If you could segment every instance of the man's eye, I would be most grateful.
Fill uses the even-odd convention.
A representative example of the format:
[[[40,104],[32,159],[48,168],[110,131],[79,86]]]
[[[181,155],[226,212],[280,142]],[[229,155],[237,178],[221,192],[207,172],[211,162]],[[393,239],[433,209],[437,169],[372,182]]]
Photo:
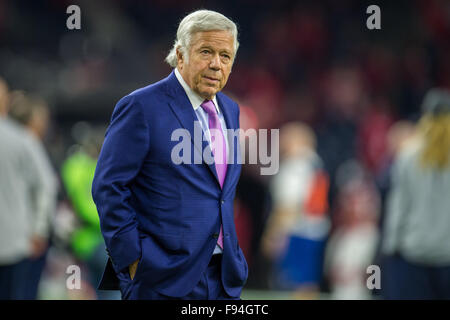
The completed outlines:
[[[201,53],[204,54],[209,54],[209,51],[207,50],[202,50]]]

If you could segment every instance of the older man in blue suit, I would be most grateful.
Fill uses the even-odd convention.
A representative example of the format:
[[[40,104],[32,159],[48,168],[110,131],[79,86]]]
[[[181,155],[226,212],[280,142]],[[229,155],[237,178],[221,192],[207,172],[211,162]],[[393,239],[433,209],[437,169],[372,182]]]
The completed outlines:
[[[175,69],[168,77],[158,82],[135,91],[121,99],[115,107],[98,162],[93,185],[92,194],[98,210],[109,259],[99,289],[120,288],[123,299],[239,299],[248,274],[247,263],[238,243],[233,216],[233,202],[241,168],[238,136],[230,131],[239,129],[239,108],[236,102],[220,92],[227,82],[239,44],[236,25],[222,14],[206,10],[199,10],[188,15],[180,22],[175,43],[166,60]],[[190,134],[189,148],[182,151],[182,157],[192,161],[174,161],[174,150],[179,142],[172,135],[179,128]],[[194,142],[195,126],[201,127],[204,141],[199,144]],[[195,161],[195,157],[205,155],[209,153],[211,161]]]

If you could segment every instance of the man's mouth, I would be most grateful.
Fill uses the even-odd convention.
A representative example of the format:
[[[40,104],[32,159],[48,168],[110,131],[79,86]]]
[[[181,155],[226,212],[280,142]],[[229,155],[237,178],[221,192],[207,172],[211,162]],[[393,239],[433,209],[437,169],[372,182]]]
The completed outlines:
[[[202,76],[206,79],[214,82],[219,82],[219,79],[211,77],[206,76]]]

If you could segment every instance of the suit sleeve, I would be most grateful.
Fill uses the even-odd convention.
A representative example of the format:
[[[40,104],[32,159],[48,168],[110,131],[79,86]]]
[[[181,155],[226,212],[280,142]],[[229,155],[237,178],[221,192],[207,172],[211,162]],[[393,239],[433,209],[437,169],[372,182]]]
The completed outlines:
[[[92,195],[98,211],[101,229],[110,258],[117,271],[122,271],[141,256],[141,250],[135,209],[130,203],[131,192],[130,187],[138,174],[149,148],[149,132],[141,104],[137,102],[133,96],[126,96],[118,102],[114,110],[110,125],[107,130],[97,165],[92,188]]]

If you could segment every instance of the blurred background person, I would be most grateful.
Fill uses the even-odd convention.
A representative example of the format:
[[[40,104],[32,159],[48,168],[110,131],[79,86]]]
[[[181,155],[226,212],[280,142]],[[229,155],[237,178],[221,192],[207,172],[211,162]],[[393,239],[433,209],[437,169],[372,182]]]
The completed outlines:
[[[331,299],[371,299],[371,293],[366,284],[367,274],[367,268],[373,263],[379,238],[378,227],[379,206],[380,202],[378,192],[371,178],[364,167],[356,160],[350,160],[339,167],[337,175],[337,190],[333,220],[333,226],[326,250],[324,272],[329,283]]]
[[[373,182],[375,183],[379,193],[380,203],[378,223],[378,241],[375,256],[373,261],[373,265],[382,266],[384,257],[381,251],[383,228],[385,224],[384,221],[386,214],[387,205],[386,204],[388,195],[391,188],[391,178],[393,165],[397,156],[401,151],[410,141],[414,139],[416,132],[416,126],[415,122],[409,119],[396,121],[390,126],[386,136],[386,142],[387,148],[381,163],[379,163],[379,169],[373,178]],[[373,290],[374,296],[379,297],[381,296],[381,292],[378,288]]]
[[[401,120],[394,123],[389,129],[387,136],[387,152],[385,153],[385,157],[383,161],[380,165],[380,169],[378,173],[374,178],[380,192],[381,202],[380,215],[381,213],[379,224],[381,229],[383,226],[383,220],[384,216],[386,199],[391,186],[391,177],[393,164],[397,156],[408,143],[413,140],[416,133],[416,126],[414,122],[409,120]]]
[[[273,199],[273,210],[268,220],[263,238],[263,249],[266,255],[271,258],[274,264],[274,288],[287,290],[294,290],[294,298],[317,298],[319,292],[321,279],[323,252],[329,229],[328,206],[328,190],[329,186],[328,175],[324,170],[322,162],[315,150],[316,142],[314,132],[306,125],[299,122],[291,122],[282,126],[280,130],[280,155],[282,160],[279,172],[273,179],[271,186],[271,192]]]
[[[32,238],[31,242],[32,246],[32,252],[27,261],[26,286],[24,299],[33,300],[37,298],[39,282],[44,269],[52,231],[52,224],[56,209],[58,179],[46,151],[43,143],[49,124],[49,110],[44,100],[24,93],[25,92],[15,91],[11,95],[10,117],[22,126],[29,134],[33,149],[33,158],[29,160],[34,162],[40,173],[40,176],[44,179],[45,187],[43,190],[35,190],[31,196],[34,203],[33,209],[35,228],[35,234]]]
[[[107,259],[106,247],[101,233],[99,218],[95,204],[92,198],[91,191],[97,160],[103,139],[104,128],[95,129],[86,122],[78,122],[72,128],[72,135],[77,143],[73,145],[69,148],[67,158],[63,161],[61,169],[61,175],[68,202],[75,215],[75,224],[70,236],[70,247],[72,252],[77,260],[77,263],[83,266],[84,286],[91,287],[84,291],[85,295],[84,298],[93,299],[120,299],[120,291],[105,291],[96,289],[100,282]]]
[[[450,175],[450,91],[442,89],[432,89],[426,95],[422,105],[423,115],[419,121],[417,137],[401,150],[394,164],[392,178],[392,187],[389,195],[382,242],[382,253],[387,256],[382,271],[382,294],[387,299],[450,299],[450,217],[449,213]]]
[[[35,286],[39,279],[35,279],[31,274],[35,266],[29,259],[37,260],[43,255],[47,246],[50,208],[53,201],[53,186],[49,181],[47,174],[42,168],[40,149],[37,138],[33,137],[30,132],[11,120],[7,116],[9,104],[8,89],[5,82],[1,79],[0,84],[0,173],[0,260],[0,299],[29,299],[28,287],[28,280],[33,280],[31,285]],[[19,103],[26,103],[22,96],[20,101],[13,101],[13,106]]]
[[[261,239],[271,208],[271,195],[270,195],[268,179],[261,179],[260,170],[262,169],[257,165],[252,165],[244,163],[242,167],[241,175],[237,186],[234,209],[236,230],[240,245],[245,256],[249,269],[249,274],[246,286],[256,289],[265,290],[269,288],[268,274],[270,273],[270,264],[261,250]],[[239,103],[240,109],[240,127],[245,133],[248,130],[258,130],[260,121],[257,113],[249,106]],[[249,138],[242,135],[240,139],[241,149],[246,151],[241,154],[249,155]]]

